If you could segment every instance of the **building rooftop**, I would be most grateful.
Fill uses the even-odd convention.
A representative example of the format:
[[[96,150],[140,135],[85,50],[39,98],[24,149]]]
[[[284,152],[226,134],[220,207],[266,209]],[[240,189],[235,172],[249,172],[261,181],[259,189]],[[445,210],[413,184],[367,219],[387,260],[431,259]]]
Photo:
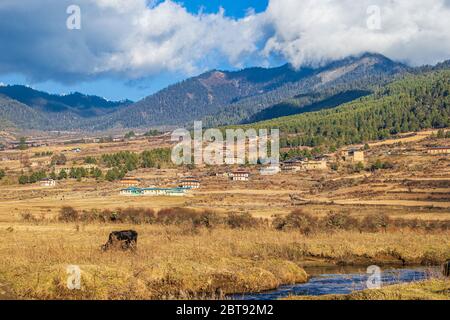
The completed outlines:
[[[430,147],[430,149],[438,150],[443,149],[450,149],[450,146],[436,146],[434,147]]]
[[[131,187],[123,189],[120,191],[157,191],[155,190],[162,191],[177,191],[184,192],[185,189],[180,187],[166,188],[160,188],[154,187],[146,188]]]

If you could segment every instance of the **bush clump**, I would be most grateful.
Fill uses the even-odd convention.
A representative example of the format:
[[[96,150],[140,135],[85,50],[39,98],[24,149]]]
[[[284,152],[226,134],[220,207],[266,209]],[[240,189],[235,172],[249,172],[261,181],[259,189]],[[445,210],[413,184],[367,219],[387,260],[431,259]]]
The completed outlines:
[[[253,217],[249,212],[221,214],[210,210],[199,210],[178,207],[161,209],[156,213],[152,208],[140,208],[130,207],[111,210],[107,209],[99,211],[95,209],[88,211],[79,212],[71,206],[64,206],[60,210],[56,220],[61,222],[110,223],[150,224],[173,225],[178,225],[192,229],[205,228],[210,229],[220,226],[235,229],[247,229],[265,226],[269,221]],[[337,212],[331,212],[321,218],[315,216],[300,209],[295,209],[286,216],[278,215],[273,217],[271,225],[274,229],[282,231],[297,230],[304,235],[308,235],[320,232],[330,232],[342,230],[352,230],[362,232],[388,232],[388,230],[408,230],[426,232],[450,231],[450,220],[432,220],[393,218],[382,212],[368,215],[358,219],[347,213]],[[27,222],[42,222],[43,218],[39,220],[30,213],[23,213],[21,219]]]
[[[64,222],[73,222],[78,221],[80,216],[77,210],[72,207],[69,206],[65,206],[61,208],[58,218],[59,221]]]
[[[243,213],[232,213],[228,214],[226,221],[226,223],[230,228],[235,229],[241,229],[252,228],[256,227],[260,224],[260,220],[254,217],[250,214],[250,213],[247,212]]]
[[[377,232],[382,231],[386,232],[388,227],[391,225],[391,220],[389,216],[387,214],[383,213],[377,213],[377,214],[365,216],[361,222],[361,230],[371,232]]]
[[[357,219],[353,217],[349,216],[351,215],[347,213],[335,212],[329,212],[323,220],[323,224],[324,228],[331,230],[346,230],[357,229],[359,225]]]
[[[284,217],[277,217],[273,220],[272,225],[275,229],[280,230],[293,230],[291,229],[299,230],[303,234],[307,235],[313,233],[317,231],[319,226],[319,219],[307,213],[300,209],[296,209]]]
[[[193,221],[197,219],[199,214],[193,209],[175,207],[177,208],[167,208],[159,210],[157,217],[155,222],[160,224],[169,225],[174,225],[188,223],[193,223]]]

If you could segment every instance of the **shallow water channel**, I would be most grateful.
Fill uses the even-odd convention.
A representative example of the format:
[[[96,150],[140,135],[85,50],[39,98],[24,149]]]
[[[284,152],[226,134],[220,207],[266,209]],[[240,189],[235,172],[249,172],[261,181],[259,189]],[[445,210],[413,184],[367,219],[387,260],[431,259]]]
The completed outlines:
[[[347,294],[354,291],[367,289],[367,282],[369,278],[373,279],[373,273],[367,273],[367,268],[361,267],[319,267],[315,268],[304,268],[310,277],[307,283],[280,286],[278,289],[259,293],[241,294],[231,296],[231,299],[250,300],[273,300],[294,295],[299,296],[303,295],[314,296],[329,294]],[[401,283],[407,283],[427,279],[439,273],[439,267],[408,267],[402,268],[386,267],[381,269],[380,279],[383,286]]]

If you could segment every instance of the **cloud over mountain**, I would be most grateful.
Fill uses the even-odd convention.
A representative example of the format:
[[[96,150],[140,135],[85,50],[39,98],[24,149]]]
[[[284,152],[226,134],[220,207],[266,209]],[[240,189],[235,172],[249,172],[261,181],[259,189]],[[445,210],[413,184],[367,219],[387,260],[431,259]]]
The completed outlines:
[[[350,0],[271,0],[265,12],[256,14],[250,10],[246,17],[238,19],[227,17],[222,10],[214,14],[190,13],[181,5],[169,0],[163,1],[129,0],[21,0],[2,0],[0,4],[0,73],[22,73],[33,81],[54,80],[67,83],[104,76],[119,76],[126,79],[135,79],[151,76],[163,72],[179,72],[189,75],[224,65],[240,67],[262,64],[273,56],[281,56],[296,66],[321,64],[325,61],[367,51],[378,52],[414,65],[441,61],[450,57],[450,5],[448,0],[364,0],[355,2]],[[68,30],[66,26],[67,6],[77,4],[81,9],[81,30]],[[367,20],[373,17],[373,12],[368,12],[368,8],[374,5],[379,7],[380,29],[368,29]]]

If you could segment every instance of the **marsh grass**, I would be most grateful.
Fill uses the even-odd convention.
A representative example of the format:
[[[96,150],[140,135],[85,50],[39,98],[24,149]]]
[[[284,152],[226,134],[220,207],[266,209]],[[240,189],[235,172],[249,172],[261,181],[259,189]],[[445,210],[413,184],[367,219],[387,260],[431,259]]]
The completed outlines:
[[[12,232],[6,230],[10,225],[0,223],[0,282],[6,282],[18,297],[30,299],[192,299],[215,298],[231,293],[243,293],[273,289],[280,285],[304,282],[308,278],[301,266],[322,263],[345,264],[377,264],[396,263],[417,264],[443,261],[450,256],[450,238],[448,233],[436,234],[419,234],[415,232],[389,233],[362,233],[354,231],[340,231],[305,236],[296,230],[282,232],[263,226],[246,229],[236,229],[220,226],[212,229],[205,226],[196,228],[196,232],[191,232],[191,226],[183,224],[178,225],[77,223],[16,223]],[[139,232],[138,247],[136,253],[116,251],[102,253],[99,248],[107,239],[109,231],[135,228]],[[67,290],[67,265],[79,265],[82,271],[82,290]]]

